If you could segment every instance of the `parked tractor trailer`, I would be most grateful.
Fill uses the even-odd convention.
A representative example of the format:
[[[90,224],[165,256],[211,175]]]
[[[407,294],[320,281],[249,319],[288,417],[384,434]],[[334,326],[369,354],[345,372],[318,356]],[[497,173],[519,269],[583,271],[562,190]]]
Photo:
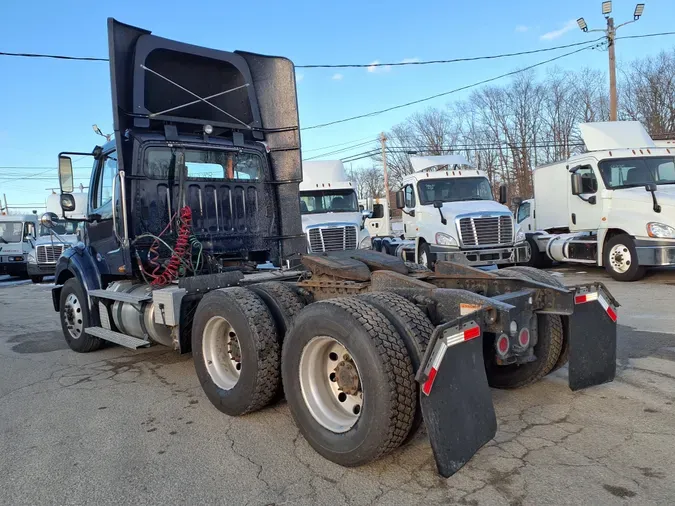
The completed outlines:
[[[133,349],[158,343],[192,355],[197,376],[208,399],[221,411],[234,417],[259,410],[285,395],[293,418],[309,444],[324,457],[343,466],[358,466],[384,456],[409,440],[424,420],[440,475],[452,475],[496,434],[497,423],[489,387],[514,388],[530,384],[569,362],[569,384],[574,390],[613,380],[615,372],[617,302],[600,283],[565,288],[553,277],[535,269],[513,267],[494,274],[440,260],[432,271],[391,256],[363,249],[307,255],[298,198],[302,174],[294,68],[290,60],[242,52],[223,52],[170,41],[110,19],[108,23],[115,140],[96,149],[82,242],[63,252],[57,266],[53,299],[68,345],[77,352],[94,352],[107,340]],[[71,157],[85,153],[62,153],[59,158],[62,211],[74,212]],[[42,220],[48,227],[55,217],[47,213]]]

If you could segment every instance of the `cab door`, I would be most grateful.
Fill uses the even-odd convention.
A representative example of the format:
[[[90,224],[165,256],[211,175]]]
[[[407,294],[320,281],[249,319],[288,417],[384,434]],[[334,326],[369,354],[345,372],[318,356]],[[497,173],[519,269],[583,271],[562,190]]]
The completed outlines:
[[[404,235],[406,239],[412,238],[416,237],[417,230],[415,214],[416,198],[414,186],[409,183],[403,187],[405,206],[402,211],[402,219],[404,231]]]
[[[569,206],[569,227],[571,232],[580,231],[594,231],[599,228],[603,214],[603,205],[600,195],[601,178],[597,175],[597,169],[592,161],[582,162],[574,169],[575,173],[581,175],[582,181],[582,193],[578,195],[572,195],[571,172],[567,187]]]
[[[534,210],[533,201],[527,200],[522,202],[518,208],[517,213],[516,220],[519,225],[524,232],[529,233],[534,231],[534,221],[533,216]]]
[[[122,240],[121,187],[117,164],[116,150],[112,150],[102,155],[96,162],[90,190],[88,215],[90,220],[86,227],[89,245],[95,261],[101,274],[124,274],[130,271],[130,265],[127,261],[127,252],[123,247]]]

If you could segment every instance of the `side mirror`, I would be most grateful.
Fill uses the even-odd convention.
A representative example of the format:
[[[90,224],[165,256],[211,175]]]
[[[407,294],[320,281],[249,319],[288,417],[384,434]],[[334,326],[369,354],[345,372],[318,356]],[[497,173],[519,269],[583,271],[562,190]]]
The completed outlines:
[[[76,208],[76,203],[73,195],[68,193],[61,194],[60,203],[61,207],[64,212],[73,212]],[[54,214],[52,213],[46,213],[49,214]]]
[[[69,156],[59,155],[59,177],[61,189],[61,193],[69,193],[73,192],[74,188],[72,160]]]
[[[520,206],[522,204],[523,200],[521,197],[513,197],[512,200],[512,204],[516,207]]]
[[[40,219],[40,223],[45,227],[49,229],[53,229],[55,225],[55,221],[58,220],[58,216],[54,213],[50,212],[47,212],[42,215]]]
[[[582,188],[583,184],[582,183],[582,178],[581,174],[575,173],[571,173],[571,189],[572,195],[577,196],[583,194]]]
[[[504,204],[506,204],[508,199],[507,188],[507,186],[502,184],[499,188],[499,203]]]
[[[433,207],[439,209],[441,209],[443,206],[443,201],[439,200],[437,200],[433,202]]]
[[[649,183],[645,185],[645,190],[648,192],[653,192],[657,191],[657,185],[654,183]]]
[[[24,237],[24,242],[30,242],[28,243],[32,242],[32,238],[33,239],[31,235],[29,234]]]
[[[405,208],[405,198],[403,189],[396,192],[395,200],[396,198],[396,205],[397,209],[401,209]]]

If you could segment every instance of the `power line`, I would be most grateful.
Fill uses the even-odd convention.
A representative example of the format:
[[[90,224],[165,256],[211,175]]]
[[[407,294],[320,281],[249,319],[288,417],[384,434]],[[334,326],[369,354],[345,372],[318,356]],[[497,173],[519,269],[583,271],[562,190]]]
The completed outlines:
[[[323,153],[304,159],[305,160],[311,160],[328,156],[349,151],[371,143],[376,141],[373,139],[368,139],[370,140],[355,145],[332,151]]]
[[[302,130],[308,130],[320,128],[364,118],[378,115],[383,113],[417,104],[437,98],[449,95],[504,78],[541,66],[586,50],[594,48],[598,44],[594,44],[539,62],[529,66],[490,78],[481,81],[427,97],[368,113],[303,128]]]
[[[25,53],[0,52],[0,56],[24,57],[29,58],[35,58],[58,59],[63,60],[86,61],[110,61],[106,58],[86,57],[82,57],[61,55],[47,54]]]
[[[377,136],[375,135],[371,135],[373,136],[364,137],[360,139],[345,142],[316,148],[308,149],[303,149],[303,152],[307,153],[308,152],[318,151],[322,150],[354,143],[362,141],[369,139],[373,139]]]
[[[574,47],[580,46],[588,44],[588,41],[580,42],[540,49],[500,54],[437,60],[411,61],[406,61],[387,63],[355,64],[324,64],[302,65],[296,65],[296,68],[366,68],[389,67],[417,65],[424,65],[443,64],[484,60],[498,59],[547,52]],[[605,38],[601,37],[595,41]]]
[[[616,37],[615,36],[615,40],[624,39],[638,39],[645,38],[662,36],[671,35],[675,35],[675,31],[670,31],[672,32],[663,32],[647,34],[626,36]]]

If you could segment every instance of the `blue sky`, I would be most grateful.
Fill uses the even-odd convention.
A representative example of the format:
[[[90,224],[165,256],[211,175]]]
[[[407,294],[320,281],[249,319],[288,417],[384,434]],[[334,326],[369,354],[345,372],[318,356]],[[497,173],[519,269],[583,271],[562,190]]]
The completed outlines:
[[[583,34],[573,21],[583,15],[591,28],[604,26],[599,1],[486,0],[482,2],[436,1],[418,2],[388,0],[326,2],[308,1],[267,1],[249,2],[149,0],[98,2],[72,0],[64,2],[3,0],[0,4],[0,51],[47,53],[107,57],[106,17],[112,16],[125,23],[143,27],[160,36],[224,50],[238,49],[290,57],[296,64],[396,62],[411,59],[440,59],[529,50],[593,39],[600,34]],[[58,151],[88,151],[103,139],[94,135],[90,126],[96,122],[104,132],[112,131],[108,63],[0,57],[0,167],[41,167],[37,169],[0,169],[0,193],[5,193],[10,204],[44,202],[47,187],[56,186],[58,180],[35,179],[54,175]],[[497,60],[442,65],[368,69],[298,69],[298,90],[301,127],[343,118],[440,93],[542,61],[564,51]],[[306,157],[323,152],[315,148],[374,137],[414,112],[430,106],[440,106],[466,95],[458,94],[377,116],[301,134]],[[643,19],[621,30],[620,36],[675,30],[675,2],[671,0],[647,0]],[[618,42],[616,55],[621,62],[675,47],[675,36]],[[592,67],[604,70],[607,65],[606,52],[590,51],[555,62],[562,68]],[[616,23],[631,19],[635,1],[613,0]],[[83,177],[90,171],[85,168],[75,172]]]

